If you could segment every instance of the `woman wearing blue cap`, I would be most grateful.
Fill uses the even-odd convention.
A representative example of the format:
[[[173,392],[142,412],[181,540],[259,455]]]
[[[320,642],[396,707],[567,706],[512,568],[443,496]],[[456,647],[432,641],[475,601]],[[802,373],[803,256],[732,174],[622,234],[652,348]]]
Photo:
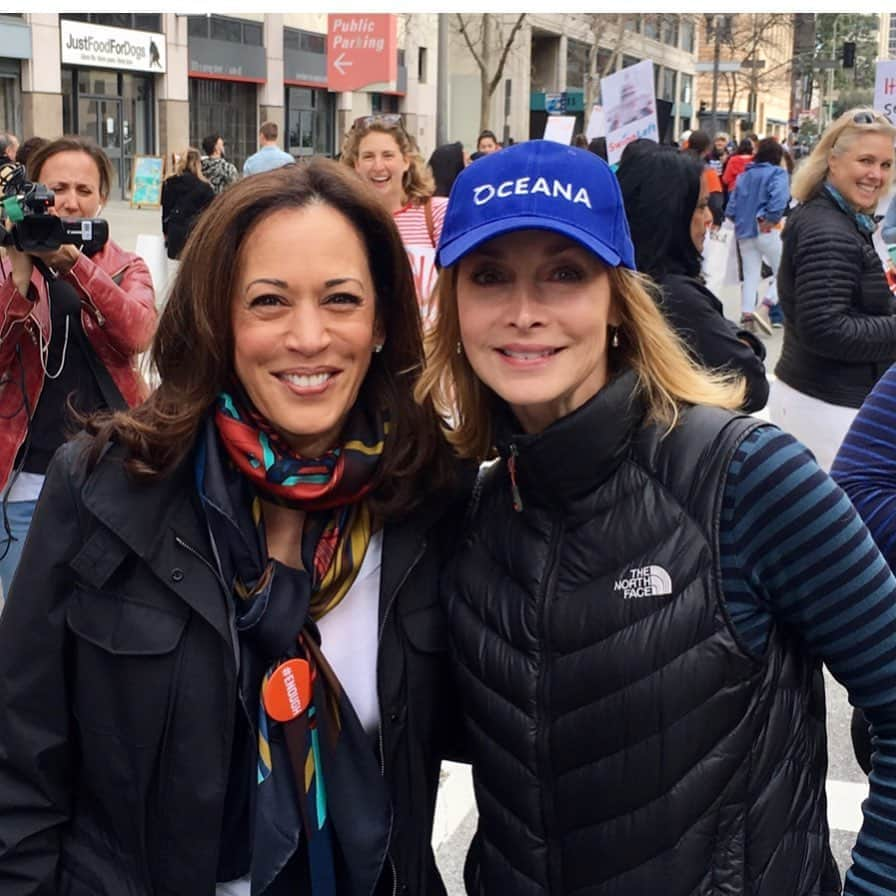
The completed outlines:
[[[827,754],[822,663],[848,688],[852,703],[863,708],[876,732],[875,768],[845,892],[896,894],[896,809],[887,795],[896,785],[896,581],[848,500],[798,442],[772,425],[730,411],[744,399],[742,381],[698,368],[670,330],[637,272],[618,185],[607,166],[588,152],[534,140],[477,162],[457,177],[439,247],[438,319],[418,397],[433,396],[457,422],[449,436],[460,454],[482,460],[497,452],[498,458],[483,474],[466,536],[443,587],[453,634],[455,672],[463,695],[480,820],[465,870],[470,894],[589,894],[602,896],[728,894],[840,894],[841,882],[830,850],[825,793]]]

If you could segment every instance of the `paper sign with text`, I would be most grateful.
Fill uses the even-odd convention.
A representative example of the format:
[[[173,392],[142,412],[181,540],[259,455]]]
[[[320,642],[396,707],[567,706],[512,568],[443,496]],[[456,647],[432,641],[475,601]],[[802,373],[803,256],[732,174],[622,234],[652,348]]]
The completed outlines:
[[[658,129],[654,88],[653,62],[648,59],[601,79],[602,104],[606,120],[608,163],[618,162],[625,146],[636,139],[645,138],[658,141]]]

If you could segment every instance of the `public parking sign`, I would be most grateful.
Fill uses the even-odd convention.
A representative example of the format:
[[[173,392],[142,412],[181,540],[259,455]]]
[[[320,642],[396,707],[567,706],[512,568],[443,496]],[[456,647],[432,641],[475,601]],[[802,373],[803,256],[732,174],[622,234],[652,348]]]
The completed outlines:
[[[395,14],[328,14],[328,27],[327,78],[329,90],[341,92],[352,91],[375,83],[394,82],[397,77],[397,18]]]

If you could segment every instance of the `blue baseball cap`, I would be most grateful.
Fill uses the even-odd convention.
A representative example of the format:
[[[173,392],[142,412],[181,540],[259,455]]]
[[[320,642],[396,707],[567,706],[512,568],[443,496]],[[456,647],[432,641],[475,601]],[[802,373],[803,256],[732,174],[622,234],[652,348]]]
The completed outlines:
[[[437,264],[441,267],[451,266],[475,248],[500,235],[524,229],[542,229],[562,234],[581,244],[608,265],[635,269],[634,251],[618,182],[608,165],[596,154],[552,141],[534,140],[513,145],[478,159],[466,167],[456,179],[451,192],[437,252]]]

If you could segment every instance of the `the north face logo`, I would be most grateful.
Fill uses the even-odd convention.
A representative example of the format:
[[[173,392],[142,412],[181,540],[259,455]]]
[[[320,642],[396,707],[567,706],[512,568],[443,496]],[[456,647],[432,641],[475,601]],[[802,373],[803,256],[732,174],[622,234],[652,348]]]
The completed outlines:
[[[627,576],[616,581],[614,585],[614,591],[622,591],[625,599],[670,595],[672,591],[672,581],[667,571],[659,566],[651,565],[649,566],[629,569]]]

